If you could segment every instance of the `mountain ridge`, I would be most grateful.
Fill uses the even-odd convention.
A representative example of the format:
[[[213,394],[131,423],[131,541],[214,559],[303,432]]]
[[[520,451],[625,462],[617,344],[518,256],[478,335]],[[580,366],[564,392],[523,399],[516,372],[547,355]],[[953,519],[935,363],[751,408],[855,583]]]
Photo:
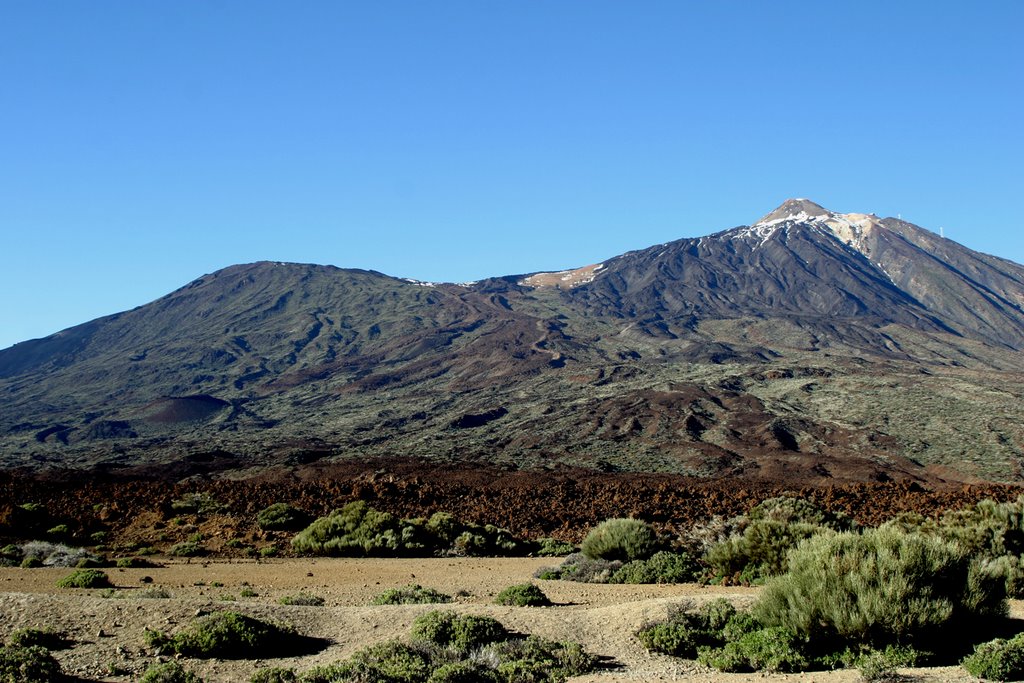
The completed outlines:
[[[203,276],[153,302],[0,351],[0,467],[126,467],[215,453],[228,469],[259,467],[310,456],[335,458],[407,456],[453,462],[465,459],[516,467],[579,467],[676,472],[698,476],[802,476],[825,479],[962,477],[1014,480],[1021,475],[1024,320],[1024,266],[969,250],[904,221],[861,214],[836,214],[808,200],[789,200],[753,225],[657,245],[566,271],[499,276],[472,283],[424,283],[366,270],[267,261],[231,266]]]

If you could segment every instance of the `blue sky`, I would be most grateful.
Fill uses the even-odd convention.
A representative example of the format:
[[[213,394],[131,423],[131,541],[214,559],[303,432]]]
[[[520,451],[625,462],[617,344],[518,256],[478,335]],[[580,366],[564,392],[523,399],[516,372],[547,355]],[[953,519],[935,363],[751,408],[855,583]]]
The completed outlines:
[[[0,348],[148,302],[205,273],[236,263],[269,260],[326,263],[427,280],[451,281],[584,265],[632,249],[752,222],[789,197],[808,197],[833,210],[898,215],[980,250],[1024,263],[1022,99],[1024,2],[879,2],[489,2],[261,2],[252,0],[197,2],[7,2],[0,7]]]

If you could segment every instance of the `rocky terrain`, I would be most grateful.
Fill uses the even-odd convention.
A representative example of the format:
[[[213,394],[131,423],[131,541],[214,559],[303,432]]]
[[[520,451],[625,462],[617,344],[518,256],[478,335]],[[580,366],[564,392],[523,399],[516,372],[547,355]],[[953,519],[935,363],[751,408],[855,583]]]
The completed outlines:
[[[978,253],[901,220],[831,212],[807,200],[790,200],[752,225],[644,249],[564,272],[515,275],[459,285],[406,281],[370,271],[267,262],[235,266],[204,276],[155,302],[0,351],[0,468],[132,471],[146,466],[221,473],[371,458],[418,458],[426,467],[462,463],[530,470],[581,468],[605,472],[662,472],[694,477],[823,484],[895,480],[940,483],[1021,480],[1024,418],[1024,266]]]

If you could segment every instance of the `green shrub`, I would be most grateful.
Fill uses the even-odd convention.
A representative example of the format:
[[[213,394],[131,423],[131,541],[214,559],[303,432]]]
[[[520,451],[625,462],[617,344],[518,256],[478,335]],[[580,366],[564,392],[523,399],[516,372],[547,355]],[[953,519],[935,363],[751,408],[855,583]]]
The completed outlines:
[[[251,598],[258,597],[258,593],[250,587],[246,586],[241,589],[240,593],[240,597],[245,598]]]
[[[290,596],[284,596],[278,602],[283,605],[312,606],[323,606],[325,603],[325,598],[305,592],[301,592]]]
[[[181,498],[173,500],[170,504],[171,510],[177,514],[212,514],[223,511],[225,508],[209,492],[198,492],[185,495]]]
[[[198,543],[194,541],[186,541],[173,545],[168,551],[168,555],[183,557],[192,557],[205,554],[206,550]]]
[[[750,522],[741,533],[711,547],[706,554],[704,559],[716,577],[751,582],[758,582],[772,576],[780,575],[786,571],[789,552],[803,540],[825,530],[827,528],[801,522],[783,522],[767,518]]]
[[[726,672],[753,671],[786,672],[799,671],[808,667],[808,660],[801,651],[797,639],[793,633],[781,627],[769,627],[745,633],[736,640],[728,642],[722,648],[710,648],[699,651],[698,659],[701,663]]]
[[[658,544],[654,531],[648,524],[640,520],[619,518],[607,520],[599,524],[590,531],[581,545],[581,553],[589,559],[628,562],[640,559],[646,559],[656,552]]]
[[[559,557],[568,555],[576,552],[576,546],[568,542],[552,538],[547,537],[536,540],[537,547],[533,554],[542,557]]]
[[[721,646],[725,639],[723,632],[737,615],[735,608],[725,599],[720,598],[707,603],[697,611],[688,610],[685,603],[670,610],[668,617],[665,621],[648,623],[642,626],[636,634],[641,643],[649,650],[680,657],[691,658],[695,657],[701,648]]]
[[[162,653],[176,653],[187,657],[231,659],[271,656],[275,653],[286,653],[296,648],[300,640],[293,628],[260,620],[234,612],[224,611],[201,617],[185,629],[171,636],[159,632],[147,630],[145,634],[146,644]]]
[[[1024,634],[1019,634],[1008,640],[997,639],[977,645],[973,653],[962,661],[962,666],[972,675],[986,680],[1009,681],[1015,681],[1024,679]]]
[[[426,683],[500,683],[497,672],[480,663],[469,661],[461,661],[444,664],[433,671],[427,679]]]
[[[150,665],[140,679],[140,683],[203,683],[203,679],[194,673],[186,669],[179,663],[175,661],[160,664]]]
[[[60,650],[69,646],[69,642],[65,635],[48,629],[44,630],[32,628],[23,628],[15,631],[10,635],[9,640],[10,645],[23,648],[36,647],[41,647],[47,650]]]
[[[276,667],[268,667],[257,670],[250,679],[250,683],[297,683],[299,679],[294,670],[295,669]]]
[[[460,616],[451,611],[435,611],[423,615],[414,622],[411,645],[394,640],[359,650],[349,660],[308,670],[298,679],[305,683],[529,683],[561,682],[590,671],[596,659],[576,643],[559,643],[530,636],[525,638],[511,635],[500,623],[486,617]]]
[[[413,584],[398,588],[388,589],[373,599],[372,605],[430,604],[435,603],[448,603],[452,601],[452,597],[431,588],[426,588]]]
[[[391,514],[372,509],[364,501],[357,501],[316,520],[292,539],[292,546],[297,552],[325,555],[373,555],[399,551],[401,543],[401,530],[397,519]]]
[[[458,555],[507,555],[525,551],[525,546],[508,531],[492,525],[470,525],[457,523],[448,513],[436,513],[428,519],[415,519],[401,520],[388,513],[375,510],[362,501],[356,501],[313,522],[292,539],[292,548],[301,553],[340,556],[419,556],[444,553]]]
[[[633,584],[662,584],[691,582],[699,578],[701,571],[700,565],[687,553],[661,551],[654,554],[651,558],[644,560],[635,560],[624,565],[612,574],[608,579],[608,583]]]
[[[765,500],[751,509],[747,516],[751,521],[768,520],[776,521],[785,525],[794,524],[807,524],[813,526],[825,527],[837,531],[847,531],[854,530],[859,525],[843,513],[831,513],[804,499],[790,496],[781,496]]]
[[[115,564],[116,568],[154,568],[161,567],[160,564],[144,558],[138,557],[124,557],[116,559]]]
[[[49,683],[62,679],[61,666],[45,648],[37,646],[26,647],[12,646],[0,646],[0,681],[15,683]]]
[[[754,617],[767,626],[775,626],[834,650],[841,644],[863,644],[877,648],[896,643],[919,645],[947,633],[953,628],[969,632],[987,618],[1006,614],[1003,577],[993,576],[972,563],[961,547],[932,538],[886,528],[862,533],[821,534],[807,540],[790,555],[789,573],[772,580],[754,607]]]
[[[256,522],[260,529],[290,531],[301,529],[309,524],[310,517],[306,512],[287,503],[275,503],[257,513]]]
[[[484,652],[493,654],[498,660],[497,672],[504,681],[563,681],[570,677],[578,676],[586,673],[594,667],[596,660],[577,643],[563,643],[551,641],[534,636],[530,636],[524,639],[511,639],[499,642],[485,649]]]
[[[42,559],[36,556],[27,556],[21,561],[20,567],[28,569],[33,568],[38,568],[43,566],[43,562]]]
[[[556,568],[542,568],[535,574],[535,578],[550,579],[559,579],[585,583],[607,583],[623,565],[622,561],[614,560],[615,561],[588,558],[581,553],[575,553],[565,558],[560,566]]]
[[[71,535],[71,528],[66,524],[59,524],[47,530],[46,535],[51,538],[61,540],[69,538]]]
[[[157,587],[140,591],[137,595],[137,597],[145,599],[169,599],[173,596],[168,589],[161,587]]]
[[[269,545],[267,546],[261,547],[258,551],[259,556],[264,558],[269,557],[276,557],[279,553],[279,548],[273,545]]]
[[[882,650],[868,650],[854,659],[853,663],[859,671],[863,679],[868,682],[889,681],[896,679],[896,669],[902,667],[918,666],[923,655],[912,648],[891,645]]]
[[[502,605],[526,607],[538,607],[551,605],[551,602],[541,589],[533,583],[526,583],[511,586],[506,588],[499,593],[495,600],[496,604]]]
[[[413,623],[412,634],[413,641],[423,641],[442,647],[447,647],[461,653],[465,653],[485,645],[508,638],[507,630],[496,620],[489,617],[469,615],[461,616],[450,610],[443,611],[431,611],[417,618]]]
[[[108,576],[104,572],[93,569],[78,569],[57,582],[57,587],[62,588],[102,588],[112,586]]]
[[[348,662],[350,678],[341,680],[364,681],[372,681],[376,683],[420,683],[429,676],[431,669],[430,659],[424,652],[407,644],[394,640],[377,644],[356,652]]]

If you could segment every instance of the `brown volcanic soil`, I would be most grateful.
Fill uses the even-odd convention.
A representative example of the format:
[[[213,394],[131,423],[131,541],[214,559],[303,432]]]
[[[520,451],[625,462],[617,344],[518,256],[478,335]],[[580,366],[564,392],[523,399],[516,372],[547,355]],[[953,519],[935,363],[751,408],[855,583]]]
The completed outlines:
[[[864,524],[877,524],[901,512],[913,511],[928,515],[972,504],[983,498],[1015,499],[1024,489],[1015,486],[948,484],[937,479],[925,486],[915,482],[885,482],[822,487],[751,480],[697,480],[674,475],[599,473],[588,471],[506,471],[470,466],[433,466],[424,461],[393,461],[330,464],[261,471],[247,478],[214,479],[211,473],[139,470],[85,477],[81,473],[32,475],[0,471],[0,539],[35,539],[50,526],[23,527],[15,505],[40,502],[50,514],[45,524],[67,523],[81,545],[94,531],[108,531],[107,546],[115,549],[150,546],[163,550],[197,532],[203,533],[208,551],[228,555],[241,553],[223,546],[231,538],[257,547],[273,543],[287,549],[287,534],[262,532],[255,523],[256,513],[274,502],[289,502],[317,516],[355,500],[366,500],[374,507],[408,518],[445,510],[463,521],[496,524],[525,537],[551,536],[578,542],[589,527],[606,518],[628,516],[646,519],[665,531],[677,533],[715,516],[728,517],[743,513],[763,499],[786,493],[809,498],[829,510],[845,512]],[[171,509],[171,501],[196,492],[208,492],[223,508],[215,514],[185,515]]]

